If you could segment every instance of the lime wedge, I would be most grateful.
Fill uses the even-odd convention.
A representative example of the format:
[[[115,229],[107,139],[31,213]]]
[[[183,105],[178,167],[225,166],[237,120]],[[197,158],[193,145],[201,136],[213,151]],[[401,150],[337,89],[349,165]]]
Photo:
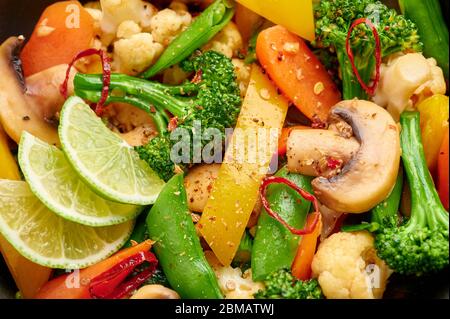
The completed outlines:
[[[143,161],[139,157],[132,147],[105,126],[102,121],[83,100],[77,97],[70,97],[64,105],[61,114],[59,130],[59,134],[62,146],[68,160],[83,179],[94,191],[104,197],[117,202],[140,205],[148,205],[154,203],[164,184],[155,172]]]
[[[104,227],[91,227],[65,220],[51,211],[34,195],[26,182],[5,180],[0,180],[0,232],[22,255],[38,264],[52,268],[75,269],[83,268],[103,260],[121,248],[130,235],[133,227],[132,221],[117,225]]]
[[[28,133],[24,132],[21,137],[19,151],[19,162],[23,173],[32,191],[49,209],[67,220],[90,226],[108,226],[123,223],[136,217],[142,211],[142,206],[117,203],[102,198],[92,191],[81,179],[69,163],[61,150],[42,141]]]

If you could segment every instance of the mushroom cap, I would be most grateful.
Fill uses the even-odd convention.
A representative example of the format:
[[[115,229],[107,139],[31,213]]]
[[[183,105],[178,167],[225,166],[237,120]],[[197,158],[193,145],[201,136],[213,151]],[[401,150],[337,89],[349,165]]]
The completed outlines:
[[[14,141],[19,142],[22,132],[26,131],[43,140],[51,144],[55,145],[59,144],[59,140],[56,127],[41,117],[39,113],[28,102],[26,98],[24,81],[21,70],[21,64],[18,56],[24,41],[24,37],[9,37],[0,47],[0,71],[1,75],[0,82],[0,122],[7,133]]]
[[[385,109],[371,102],[362,100],[341,101],[331,109],[331,114],[339,117],[352,127],[355,137],[360,143],[360,148],[353,158],[344,166],[341,173],[329,179],[323,177],[319,177],[313,180],[312,184],[315,194],[324,205],[336,211],[350,213],[362,213],[368,211],[386,198],[392,190],[395,184],[400,163],[400,142],[399,129],[392,117]]]

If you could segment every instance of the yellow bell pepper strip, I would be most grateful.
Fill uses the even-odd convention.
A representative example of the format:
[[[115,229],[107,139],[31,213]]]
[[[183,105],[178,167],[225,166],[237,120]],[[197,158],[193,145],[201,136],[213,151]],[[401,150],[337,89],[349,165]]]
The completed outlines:
[[[294,33],[307,40],[312,41],[315,37],[315,31],[313,9],[313,5],[312,0],[298,0],[294,1],[290,0],[236,0],[241,4],[276,24],[282,25]]]
[[[268,140],[261,140],[261,131],[266,134],[273,130],[277,131],[277,136],[282,128],[288,109],[288,101],[281,95],[277,93],[277,89],[263,73],[259,66],[253,65],[249,87],[237,123],[236,129],[232,137],[225,155],[225,160],[221,167],[217,178],[214,183],[210,197],[207,202],[201,219],[198,224],[199,230],[221,263],[226,266],[230,265],[236,252],[250,216],[257,199],[260,183],[267,173],[272,159],[277,149],[278,136],[274,137],[274,143],[268,143]],[[246,159],[242,160],[241,154],[250,154],[253,150],[259,155],[257,160]],[[259,134],[258,147],[253,148],[256,144],[249,142],[258,130]]]
[[[449,127],[448,118],[449,120],[449,97],[438,94],[430,97],[418,104],[417,108],[420,113],[422,137],[426,161],[431,172],[434,172],[437,167],[437,163],[439,154],[440,147],[445,136],[447,128]]]
[[[52,269],[41,266],[30,261],[18,253],[9,243],[4,237],[0,235],[0,250],[13,277],[18,288],[24,298],[32,298],[38,291],[45,282],[47,282]],[[9,149],[7,141],[7,137],[0,124],[0,179],[5,179],[20,180],[20,176],[17,164],[12,155]]]

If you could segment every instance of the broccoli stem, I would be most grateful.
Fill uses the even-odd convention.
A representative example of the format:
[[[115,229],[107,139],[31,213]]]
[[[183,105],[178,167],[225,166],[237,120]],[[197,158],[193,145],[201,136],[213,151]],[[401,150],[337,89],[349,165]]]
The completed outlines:
[[[182,118],[186,115],[192,102],[181,97],[197,92],[199,87],[193,83],[189,83],[179,86],[167,86],[163,84],[149,81],[121,74],[112,74],[110,86],[111,95],[115,97],[123,95],[132,95],[137,99],[142,99],[153,105],[160,111],[167,110],[175,116]],[[103,84],[101,75],[96,75],[82,74],[78,73],[75,77],[74,82],[77,92],[82,90],[97,91],[101,91]],[[173,95],[180,95],[178,97]]]
[[[356,98],[366,100],[368,99],[368,95],[361,86],[358,81],[355,75],[348,56],[346,52],[345,45],[341,47],[337,47],[337,57],[341,68],[341,72],[343,88],[343,100],[350,100]],[[355,64],[357,67],[360,75],[364,82],[367,83],[369,82],[373,73],[375,67],[375,63],[374,58],[369,55],[361,57],[359,55],[355,55]]]
[[[402,130],[401,134],[402,158],[411,192],[411,217],[406,228],[410,231],[417,229],[417,225],[428,225],[430,229],[436,229],[445,226],[448,230],[448,214],[445,210],[441,202],[426,163],[421,137],[420,122],[420,114],[417,112],[404,112],[401,116],[401,120]]]
[[[376,223],[383,226],[390,226],[394,227],[397,226],[397,219],[401,198],[403,188],[404,178],[404,174],[402,166],[400,166],[395,186],[388,197],[382,202],[372,209],[371,224]]]
[[[133,105],[146,112],[147,112],[152,119],[157,129],[160,134],[167,132],[168,117],[165,113],[158,110],[155,112],[151,111],[150,103],[146,103],[140,99],[130,96],[109,96],[105,104],[116,103],[125,103]],[[82,98],[96,103],[100,101],[101,97],[101,92],[96,91],[92,91],[77,89],[76,91],[76,95]]]

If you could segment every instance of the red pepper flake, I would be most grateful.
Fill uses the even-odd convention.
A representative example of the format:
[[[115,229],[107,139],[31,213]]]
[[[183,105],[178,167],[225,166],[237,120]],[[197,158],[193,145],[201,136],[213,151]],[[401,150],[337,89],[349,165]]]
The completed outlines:
[[[263,205],[268,214],[273,218],[279,222],[289,230],[292,234],[297,235],[306,235],[312,233],[320,219],[320,213],[318,201],[315,196],[300,188],[294,183],[287,179],[281,177],[271,176],[264,179],[260,187],[260,196]],[[275,212],[270,208],[270,204],[267,198],[267,187],[272,184],[284,184],[288,186],[293,189],[306,200],[312,202],[314,206],[315,212],[317,212],[314,222],[308,225],[303,229],[297,229],[289,225],[279,214]]]
[[[60,88],[60,92],[66,100],[68,96],[68,83],[70,75],[70,71],[73,66],[75,62],[82,58],[93,55],[97,55],[101,58],[103,74],[103,85],[101,97],[95,108],[96,115],[101,115],[104,110],[104,105],[108,99],[110,82],[111,80],[111,61],[107,55],[103,50],[95,49],[92,48],[82,51],[75,56],[70,63],[67,69],[65,79],[63,83]]]
[[[341,166],[342,166],[343,161],[342,160],[331,157],[327,157],[327,166],[328,168],[333,170]]]
[[[175,116],[171,118],[168,125],[168,131],[171,132],[175,130],[178,126],[178,117]]]
[[[377,30],[374,24],[367,18],[359,18],[353,22],[348,32],[346,40],[346,50],[354,73],[357,79],[361,86],[366,92],[368,95],[373,96],[379,83],[381,74],[380,70],[382,61],[381,52],[381,43],[379,35]],[[375,48],[376,70],[376,74],[373,83],[370,87],[363,81],[355,64],[353,52],[351,46],[350,39],[354,28],[364,23],[372,30],[373,36],[375,40]]]
[[[91,280],[89,286],[89,291],[92,298],[111,299],[118,299],[129,296],[131,293],[144,283],[147,279],[151,277],[156,269],[158,262],[154,254],[148,251],[143,251],[129,257]],[[150,265],[144,270],[126,281],[125,280],[138,266],[146,261]]]
[[[195,75],[191,81],[191,83],[197,84],[201,82],[202,78],[202,75],[203,73],[201,69],[197,71]]]
[[[328,125],[327,124],[327,123],[323,121],[316,115],[314,115],[312,121],[311,128],[316,129],[326,129]]]

